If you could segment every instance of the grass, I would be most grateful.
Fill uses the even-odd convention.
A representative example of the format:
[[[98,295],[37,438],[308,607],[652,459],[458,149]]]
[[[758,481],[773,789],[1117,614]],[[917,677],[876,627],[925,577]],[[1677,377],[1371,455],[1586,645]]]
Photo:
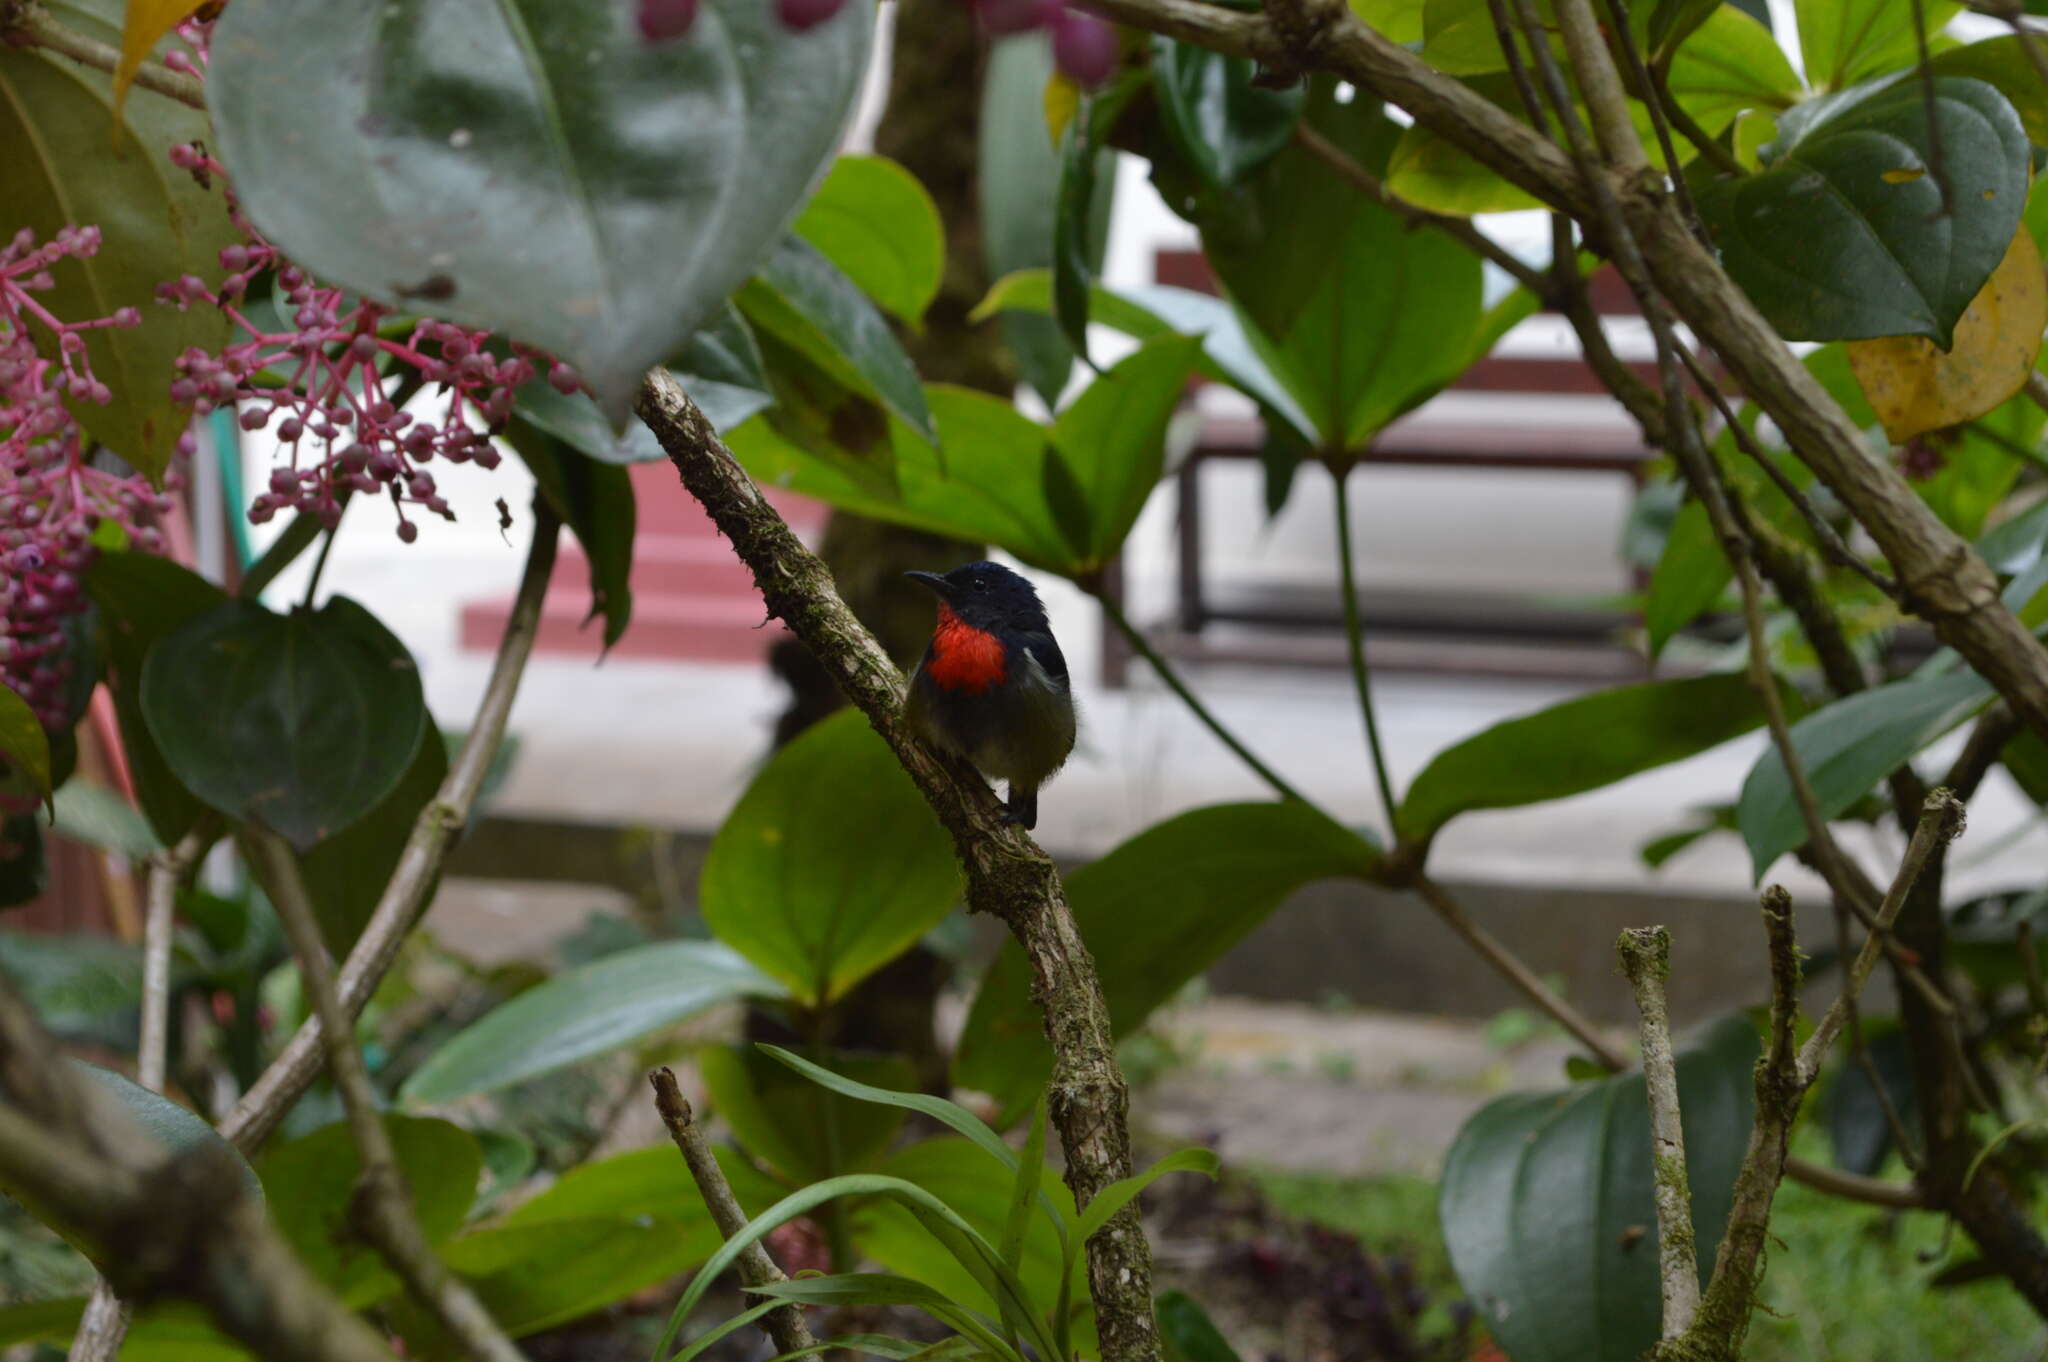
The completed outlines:
[[[1775,1239],[1760,1298],[1766,1308],[1753,1316],[1744,1362],[1963,1362],[2039,1362],[2048,1355],[2048,1326],[2002,1281],[1993,1280],[1947,1290],[1928,1289],[1923,1283],[1943,1266],[1971,1256],[1965,1242],[1953,1241],[1944,1257],[1942,1221],[1933,1215],[1893,1216],[1788,1183],[1779,1192],[1772,1227]],[[1400,1252],[1414,1260],[1420,1286],[1434,1299],[1460,1295],[1437,1224],[1435,1182],[1411,1175],[1361,1179],[1268,1171],[1257,1179],[1276,1209],[1356,1235],[1375,1253]],[[1824,1159],[1824,1147],[1801,1151]]]

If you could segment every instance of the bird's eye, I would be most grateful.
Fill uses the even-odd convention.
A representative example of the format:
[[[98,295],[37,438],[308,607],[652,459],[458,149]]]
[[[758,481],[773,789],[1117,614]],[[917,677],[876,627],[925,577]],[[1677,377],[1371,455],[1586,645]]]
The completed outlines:
[[[990,582],[985,578],[977,578],[974,582],[974,589],[977,591],[987,591]]]

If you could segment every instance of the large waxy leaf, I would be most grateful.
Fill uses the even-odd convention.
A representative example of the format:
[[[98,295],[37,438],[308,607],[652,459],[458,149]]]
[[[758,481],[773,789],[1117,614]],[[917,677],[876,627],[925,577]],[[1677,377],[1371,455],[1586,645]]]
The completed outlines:
[[[363,1304],[398,1287],[374,1249],[354,1232],[353,1207],[363,1167],[346,1123],[336,1122],[266,1151],[258,1168],[277,1228],[299,1258],[318,1277],[356,1304]],[[430,1244],[442,1241],[459,1229],[475,1197],[482,1158],[473,1135],[446,1121],[393,1115],[382,1118],[419,1224]]]
[[[1480,261],[1443,234],[1417,232],[1330,171],[1319,157],[1290,145],[1236,191],[1211,195],[1198,215],[1205,251],[1232,300],[1246,313],[1252,344],[1311,420],[1321,450],[1356,449],[1389,422],[1443,388],[1483,352]],[[1312,81],[1304,120],[1360,164],[1383,174],[1400,129],[1368,98],[1339,104],[1331,80]]]
[[[1962,7],[1953,0],[1927,0],[1919,6],[1888,0],[1793,0],[1801,50],[1809,82],[1823,90],[1843,90],[1861,81],[1894,71],[1918,58],[1918,41],[1913,25],[1916,8],[1925,22],[1927,33],[1937,33]]]
[[[144,719],[141,696],[145,661],[158,642],[201,613],[216,607],[228,599],[218,587],[167,559],[134,551],[101,554],[89,571],[86,585],[102,619],[108,652],[109,682],[138,802],[159,838],[167,845],[184,836],[206,806],[187,789],[167,763]]]
[[[132,329],[99,328],[85,333],[88,357],[97,375],[115,394],[110,406],[77,399],[67,403],[86,431],[146,474],[160,476],[186,423],[185,412],[169,400],[177,356],[189,346],[216,352],[227,339],[229,322],[214,308],[174,311],[153,302],[156,284],[187,274],[219,278],[218,251],[239,240],[218,187],[204,189],[166,158],[169,146],[209,136],[206,114],[144,89],[133,92],[119,121],[115,117],[110,76],[39,48],[0,45],[0,191],[8,234],[26,225],[45,242],[62,227],[97,225],[103,234],[100,251],[88,260],[66,259],[54,268],[55,289],[36,294],[37,301],[66,322],[104,318],[124,307],[139,308],[146,324]],[[119,46],[123,19],[121,0],[52,0],[49,17],[91,39]],[[47,354],[54,353],[55,338],[31,323],[35,343]]]
[[[936,925],[959,897],[961,878],[949,839],[885,743],[858,712],[847,710],[809,729],[774,755],[729,814],[707,855],[700,886],[700,909],[713,934],[781,982],[805,1006],[818,1007],[837,999]]]
[[[1791,737],[1824,819],[1841,814],[1913,755],[1987,707],[1995,692],[1975,672],[1961,671],[1913,677],[1848,696],[1813,712],[1792,726]],[[1781,757],[1774,748],[1760,757],[1745,780],[1738,804],[1738,828],[1750,850],[1758,880],[1778,857],[1807,842],[1807,831]]]
[[[790,1185],[801,1185],[845,1173],[872,1170],[904,1122],[904,1109],[824,1092],[800,1073],[750,1045],[707,1048],[698,1052],[699,1071],[708,1091],[712,1113],[727,1124],[743,1149]],[[917,1073],[903,1056],[834,1054],[812,1056],[840,1074],[869,1085],[907,1092],[917,1087]]]
[[[333,597],[321,609],[279,616],[250,601],[230,600],[191,619],[152,648],[143,669],[141,705],[152,735],[174,775],[205,803],[233,819],[253,819],[283,836],[302,852],[353,823],[390,795],[410,766],[429,723],[416,666],[405,647],[366,610],[344,597]]]
[[[1783,336],[1798,341],[1922,335],[1947,348],[1957,321],[2007,251],[2024,209],[2029,155],[2026,133],[2012,107],[1994,87],[1975,80],[1944,76],[1935,81],[1943,165],[1954,199],[1943,213],[1941,191],[1928,167],[1928,130],[1921,85],[1907,80],[1808,105],[1782,119],[1777,158],[1760,174],[1708,185],[1698,203],[1726,267]]]
[[[52,789],[50,745],[42,724],[26,700],[5,685],[0,685],[0,795],[17,797],[26,792],[31,804],[50,795]],[[11,787],[19,781],[25,791],[16,791]]]
[[[1763,723],[1763,707],[1741,673],[1726,673],[1689,679],[1641,683],[1596,692],[1496,725],[1437,754],[1411,785],[1396,817],[1404,840],[1425,845],[1450,818],[1469,810],[1517,807],[1583,793],[1712,748]],[[1787,704],[1796,704],[1796,694],[1786,689]]]
[[[1510,1095],[1488,1104],[1464,1125],[1446,1157],[1438,1210],[1454,1268],[1495,1339],[1517,1362],[1636,1362],[1659,1337],[1658,1236],[1653,1200],[1653,1157],[1643,1078],[1635,1074],[1575,1085],[1559,1093]],[[1710,1274],[1750,1130],[1757,1038],[1749,1023],[1738,1018],[1717,1023],[1676,1064],[1701,1279]]]
[[[1688,499],[1675,516],[1650,581],[1643,614],[1650,655],[1655,659],[1672,636],[1716,602],[1732,579],[1732,569],[1702,502]]]
[[[865,68],[874,8],[848,4],[827,22],[794,33],[758,0],[709,0],[686,38],[652,45],[638,35],[629,6],[526,0],[457,11],[423,0],[236,0],[214,31],[209,90],[221,151],[254,222],[296,260],[324,279],[385,300],[428,292],[437,316],[501,331],[549,350],[581,371],[616,424],[622,423],[641,374],[706,322],[779,240],[836,144]]]
[[[1303,96],[1299,87],[1277,90],[1255,86],[1256,65],[1250,58],[1226,56],[1163,37],[1153,39],[1154,96],[1168,131],[1204,180],[1217,187],[1234,186],[1269,160],[1288,140],[1301,113]]]
[[[1164,470],[1166,426],[1179,404],[1202,343],[1196,338],[1173,335],[1154,339],[1101,374],[1054,420],[1042,494],[1044,503],[1074,551],[1061,569],[1074,576],[1093,572],[1116,556]]]
[[[2030,138],[2037,145],[2048,144],[2048,91],[2027,54],[2023,40],[2015,34],[1959,45],[1932,57],[1930,68],[1937,75],[1973,77],[1996,86],[2012,103]]]
[[[1305,803],[1224,804],[1195,810],[1156,825],[1072,874],[1067,881],[1069,901],[1100,976],[1115,1030],[1125,1034],[1272,913],[1288,895],[1310,882],[1331,877],[1371,878],[1378,870],[1379,853],[1371,844]],[[954,1075],[957,1085],[994,1094],[1013,1110],[1037,1092],[1051,1068],[1041,1008],[1030,997],[1030,973],[1020,949],[1008,942],[986,973],[955,1056]]]
[[[630,580],[637,523],[637,501],[628,470],[609,461],[582,455],[574,445],[518,420],[509,429],[506,438],[534,475],[537,491],[579,538],[589,567],[591,603],[585,623],[604,616],[603,645],[607,650],[616,644],[630,625],[633,603]],[[640,437],[652,442],[652,433],[636,423]]]
[[[893,160],[873,155],[841,155],[795,222],[794,232],[826,257],[869,298],[914,328],[938,292],[945,262],[944,230],[936,205],[917,178]]]
[[[344,957],[368,922],[389,883],[423,809],[437,795],[449,768],[448,746],[430,717],[412,762],[396,786],[365,815],[300,858],[303,874],[323,936],[338,960]]]
[[[621,951],[562,974],[510,1000],[445,1044],[408,1079],[401,1094],[409,1104],[433,1104],[499,1088],[617,1049],[714,1006],[746,997],[779,998],[783,988],[728,948],[715,942],[667,941]]]

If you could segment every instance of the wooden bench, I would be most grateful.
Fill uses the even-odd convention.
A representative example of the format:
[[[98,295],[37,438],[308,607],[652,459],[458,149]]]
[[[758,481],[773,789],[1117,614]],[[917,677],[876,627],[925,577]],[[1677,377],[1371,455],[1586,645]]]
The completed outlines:
[[[1373,638],[1374,666],[1400,670],[1617,681],[1644,674],[1644,662],[1617,638],[1635,617],[1617,610],[1548,604],[1515,591],[1361,591],[1361,614]],[[1336,591],[1215,585],[1204,559],[1203,474],[1216,461],[1260,459],[1266,433],[1257,418],[1210,418],[1174,478],[1179,502],[1174,564],[1178,598],[1170,618],[1143,626],[1150,643],[1179,659],[1292,666],[1346,666],[1341,603]],[[1549,423],[1524,426],[1442,417],[1425,409],[1390,426],[1361,455],[1361,464],[1478,471],[1600,472],[1639,482],[1658,451],[1644,445],[1634,427],[1621,423]],[[1486,356],[1451,385],[1454,391],[1541,396],[1606,394],[1596,375],[1575,352],[1556,356]],[[1215,282],[1199,250],[1166,250],[1154,257],[1157,282],[1214,294]],[[1631,294],[1609,270],[1591,279],[1594,305],[1607,317],[1638,316]],[[1124,685],[1132,653],[1121,635],[1104,623],[1102,684],[1114,688]],[[1212,625],[1243,626],[1259,634],[1219,640]],[[1114,593],[1123,590],[1121,565],[1113,565],[1105,585]],[[1630,364],[1649,383],[1657,382],[1653,362]]]

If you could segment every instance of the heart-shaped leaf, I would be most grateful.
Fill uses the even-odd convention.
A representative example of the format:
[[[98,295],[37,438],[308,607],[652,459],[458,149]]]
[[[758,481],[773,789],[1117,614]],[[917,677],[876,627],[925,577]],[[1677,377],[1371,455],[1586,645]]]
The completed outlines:
[[[578,368],[615,424],[622,424],[641,374],[702,327],[780,239],[835,147],[865,69],[874,6],[849,3],[828,21],[795,33],[759,0],[708,0],[687,37],[654,45],[640,37],[628,5],[519,0],[453,12],[426,0],[236,0],[214,33],[209,91],[221,151],[253,222],[294,259],[327,281],[388,300],[431,285],[438,316],[506,333],[546,349]]]
[[[347,598],[333,597],[320,609],[279,616],[250,601],[230,600],[193,618],[153,648],[142,671],[141,712],[172,773],[199,799],[233,819],[259,821],[304,852],[371,811],[400,783],[429,725],[417,668],[405,647],[367,611]]]
[[[1929,133],[1923,87],[1915,80],[1887,83],[1799,107],[1781,119],[1777,158],[1762,173],[1706,186],[1698,204],[1728,271],[1783,336],[1797,341],[1922,335],[1947,349],[1959,318],[2007,252],[2025,205],[2030,152],[2025,131],[2011,105],[1993,86],[1971,78],[1941,77],[1934,81],[1943,170],[1952,200],[1947,205],[1929,163]]]
[[[92,368],[115,396],[105,407],[84,398],[67,403],[82,428],[141,471],[160,476],[188,420],[170,398],[176,358],[186,347],[217,350],[229,335],[227,318],[211,307],[178,312],[153,302],[156,284],[189,273],[217,279],[219,250],[239,240],[217,186],[209,191],[167,161],[169,146],[209,137],[207,115],[147,89],[135,91],[117,119],[111,77],[43,49],[0,42],[0,189],[7,233],[28,226],[45,242],[63,226],[99,226],[101,249],[88,259],[65,258],[52,271],[55,287],[36,300],[66,322],[98,319],[130,306],[141,309],[145,325],[84,332]],[[49,0],[49,17],[78,34],[111,46],[120,44],[123,16],[121,0]],[[31,324],[35,344],[52,354],[57,338]]]
[[[1154,94],[1169,133],[1205,180],[1219,188],[1234,185],[1259,168],[1286,144],[1300,116],[1304,92],[1298,87],[1276,90],[1255,86],[1256,63],[1249,58],[1227,56],[1163,37],[1153,39]]]
[[[914,175],[891,159],[871,155],[841,155],[797,219],[793,231],[820,252],[875,303],[915,328],[939,290],[945,262],[944,228],[934,201]]]

